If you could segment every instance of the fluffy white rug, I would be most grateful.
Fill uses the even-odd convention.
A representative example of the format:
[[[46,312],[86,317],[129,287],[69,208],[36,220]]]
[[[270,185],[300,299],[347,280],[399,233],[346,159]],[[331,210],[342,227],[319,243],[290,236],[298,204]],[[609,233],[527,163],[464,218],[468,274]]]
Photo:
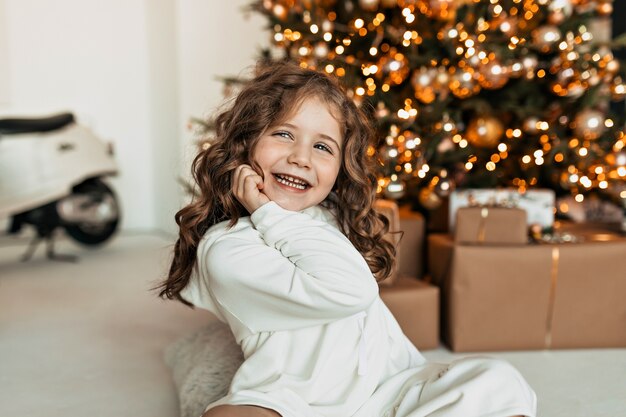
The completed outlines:
[[[243,360],[241,350],[235,341],[230,329],[223,323],[215,321],[199,331],[178,340],[169,346],[165,352],[165,361],[172,370],[173,378],[178,390],[181,417],[200,417],[207,405],[224,396],[227,392],[233,376]]]

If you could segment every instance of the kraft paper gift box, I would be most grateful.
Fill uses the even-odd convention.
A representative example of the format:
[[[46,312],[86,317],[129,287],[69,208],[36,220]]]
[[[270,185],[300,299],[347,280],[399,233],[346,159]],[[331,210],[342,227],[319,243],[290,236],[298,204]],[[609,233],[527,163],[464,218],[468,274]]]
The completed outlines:
[[[450,194],[448,211],[450,231],[455,229],[456,212],[460,207],[481,206],[493,206],[525,209],[527,215],[528,224],[540,224],[544,229],[552,226],[554,222],[554,210],[556,198],[553,190],[543,189],[531,189],[521,194],[516,188],[504,188],[502,189],[459,189],[454,191]]]
[[[423,350],[437,348],[439,344],[439,288],[418,279],[402,276],[391,286],[380,287],[380,295],[383,301],[395,317],[404,333],[417,348]]]
[[[377,199],[374,205],[375,210],[386,217],[389,221],[389,240],[396,245],[397,250],[396,255],[396,268],[390,277],[383,281],[380,285],[393,285],[398,276],[407,276],[419,278],[423,277],[424,240],[425,226],[424,217],[419,213],[411,211],[409,207],[403,207],[399,208],[395,202],[388,200]]]
[[[429,284],[416,278],[422,274],[422,259],[424,231],[424,220],[421,214],[412,212],[405,208],[399,209],[395,202],[386,200],[377,200],[375,204],[375,210],[386,216],[390,223],[388,239],[397,245],[396,267],[391,277],[379,283],[381,298],[398,322],[401,328],[414,345],[420,349],[431,349],[437,347],[439,343],[439,289],[435,286]]]
[[[401,242],[398,249],[399,261],[398,270],[399,274],[412,277],[422,278],[424,273],[425,239],[425,222],[424,217],[420,213],[412,211],[407,205],[399,208],[400,229],[402,232]]]
[[[457,214],[456,227],[454,233],[455,243],[488,243],[521,244],[527,243],[528,239],[526,210],[515,208],[489,207],[466,207],[458,209]]]
[[[449,235],[430,235],[429,240],[429,256],[433,280],[442,288],[442,337],[455,352],[539,349],[626,347],[626,342],[626,240],[615,236],[608,242],[501,246],[455,245]]]

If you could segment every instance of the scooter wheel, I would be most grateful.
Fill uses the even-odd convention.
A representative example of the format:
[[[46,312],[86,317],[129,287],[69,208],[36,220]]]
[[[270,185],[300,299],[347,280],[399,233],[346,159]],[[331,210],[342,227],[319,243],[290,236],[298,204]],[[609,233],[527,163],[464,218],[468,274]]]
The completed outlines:
[[[82,195],[92,197],[94,204],[98,204],[103,201],[108,201],[108,204],[113,205],[112,209],[115,210],[115,217],[106,221],[100,221],[96,218],[91,221],[86,221],[75,223],[69,223],[64,225],[67,234],[76,241],[87,246],[94,246],[102,244],[110,238],[116,232],[119,222],[119,210],[116,197],[114,193],[105,183],[98,179],[90,179],[74,187],[73,192],[74,195]]]

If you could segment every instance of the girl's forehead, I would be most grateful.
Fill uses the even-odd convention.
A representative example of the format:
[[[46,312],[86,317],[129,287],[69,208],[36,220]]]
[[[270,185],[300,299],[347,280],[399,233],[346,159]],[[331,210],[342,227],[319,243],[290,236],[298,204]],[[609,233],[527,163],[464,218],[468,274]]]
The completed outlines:
[[[340,106],[320,96],[314,95],[304,96],[297,99],[295,103],[290,107],[286,107],[284,114],[280,115],[274,124],[278,124],[290,119],[297,115],[301,111],[305,104],[313,102],[324,107],[331,116],[341,125],[344,121],[341,115]]]

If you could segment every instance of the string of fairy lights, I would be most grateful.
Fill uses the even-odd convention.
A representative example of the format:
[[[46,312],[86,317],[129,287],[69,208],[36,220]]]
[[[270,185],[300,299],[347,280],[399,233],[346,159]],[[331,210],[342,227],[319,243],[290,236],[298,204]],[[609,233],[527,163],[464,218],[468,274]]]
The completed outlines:
[[[613,0],[261,0],[253,2],[252,9],[266,16],[272,29],[273,53],[296,60],[304,67],[321,69],[340,78],[355,101],[371,111],[377,121],[380,143],[367,152],[380,161],[378,191],[393,199],[414,194],[425,208],[436,208],[447,194],[456,187],[475,186],[512,186],[524,191],[530,187],[548,187],[571,192],[579,202],[590,191],[604,191],[626,202],[626,136],[624,132],[624,114],[610,115],[608,103],[626,99],[624,69],[613,54],[607,37],[596,36],[595,21],[611,16]]]

